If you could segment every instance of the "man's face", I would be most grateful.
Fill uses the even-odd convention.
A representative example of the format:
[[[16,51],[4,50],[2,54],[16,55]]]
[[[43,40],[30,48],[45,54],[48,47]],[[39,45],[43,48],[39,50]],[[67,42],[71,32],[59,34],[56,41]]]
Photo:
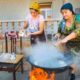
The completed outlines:
[[[30,12],[33,17],[35,17],[39,14],[38,13],[36,10],[32,9],[30,9]]]
[[[72,16],[72,12],[71,11],[67,9],[63,9],[62,11],[61,9],[61,13],[63,17],[63,18],[67,20],[68,19]]]

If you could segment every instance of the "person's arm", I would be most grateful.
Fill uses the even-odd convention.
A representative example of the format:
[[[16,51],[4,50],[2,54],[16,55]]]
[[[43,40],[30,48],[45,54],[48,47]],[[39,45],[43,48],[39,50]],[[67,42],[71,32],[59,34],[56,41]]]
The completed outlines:
[[[78,35],[74,32],[73,32],[67,36],[63,39],[62,38],[61,43],[65,43],[71,40],[76,38],[77,36]]]
[[[73,32],[67,36],[63,39],[59,41],[54,44],[55,46],[59,46],[65,44],[69,41],[76,38],[77,36],[78,35],[74,32]]]
[[[38,35],[42,33],[43,33],[44,29],[44,21],[41,21],[39,24],[39,31],[32,33],[29,34],[33,35]]]

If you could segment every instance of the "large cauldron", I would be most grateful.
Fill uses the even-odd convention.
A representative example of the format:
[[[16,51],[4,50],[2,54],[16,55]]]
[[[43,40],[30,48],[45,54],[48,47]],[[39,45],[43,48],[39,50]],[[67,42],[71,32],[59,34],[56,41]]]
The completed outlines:
[[[56,75],[55,78],[55,80],[70,80],[70,67],[68,63],[67,65],[66,58],[65,59],[64,54],[60,52],[57,48],[52,45],[48,44],[39,44],[33,47],[32,48],[32,52],[28,59],[28,60],[32,66],[32,67],[39,68],[43,69],[49,72],[52,71],[54,71]]]

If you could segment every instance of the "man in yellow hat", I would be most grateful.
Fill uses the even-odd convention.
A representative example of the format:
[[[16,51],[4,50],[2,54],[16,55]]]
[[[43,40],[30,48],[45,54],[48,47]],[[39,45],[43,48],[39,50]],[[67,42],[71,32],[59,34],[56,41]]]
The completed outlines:
[[[30,14],[28,15],[26,20],[24,24],[24,27],[27,31],[27,36],[30,37],[31,43],[32,44],[34,44],[38,41],[36,40],[41,41],[45,41],[44,30],[44,19],[42,15],[40,13],[40,7],[38,3],[36,2],[33,3],[32,2],[29,8],[30,10]]]

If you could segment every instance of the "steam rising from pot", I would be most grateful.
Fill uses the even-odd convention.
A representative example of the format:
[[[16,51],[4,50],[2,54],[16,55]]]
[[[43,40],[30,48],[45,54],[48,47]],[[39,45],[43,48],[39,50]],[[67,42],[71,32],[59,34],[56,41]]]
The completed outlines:
[[[68,52],[66,53],[61,52],[58,48],[51,44],[45,43],[38,43],[38,44],[27,49],[26,50],[25,52],[27,53],[24,55],[29,56],[27,58],[33,63],[36,65],[41,66],[48,67],[52,68],[53,67],[57,67],[55,68],[60,67],[67,66],[72,64],[73,62],[73,55],[72,57],[71,53]]]

